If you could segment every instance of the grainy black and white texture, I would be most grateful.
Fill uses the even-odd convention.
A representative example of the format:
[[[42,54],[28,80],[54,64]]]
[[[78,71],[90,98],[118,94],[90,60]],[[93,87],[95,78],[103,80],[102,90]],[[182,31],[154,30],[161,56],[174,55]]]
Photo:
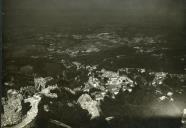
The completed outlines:
[[[186,21],[186,4],[185,0],[80,0],[5,0],[3,3],[2,15],[3,19],[3,34],[2,38],[3,42],[3,80],[1,104],[1,127],[10,128],[186,128]]]

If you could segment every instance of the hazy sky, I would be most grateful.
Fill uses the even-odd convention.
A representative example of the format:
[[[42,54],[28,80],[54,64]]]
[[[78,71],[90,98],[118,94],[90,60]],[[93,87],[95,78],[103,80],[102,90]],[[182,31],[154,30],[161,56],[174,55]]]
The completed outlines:
[[[178,9],[182,6],[183,6],[182,1],[184,0],[6,0],[5,3],[5,7],[11,9],[22,9],[49,10],[60,10],[62,9],[71,11],[72,10],[96,10],[96,9],[101,10],[105,10],[103,9],[110,10],[124,10],[128,9],[135,10],[144,10],[148,11],[153,10],[172,10],[174,11]]]
[[[184,0],[5,0],[4,3],[5,16],[5,20],[12,22],[14,19],[14,24],[19,24],[25,22],[32,24],[32,20],[36,19],[34,22],[46,21],[50,21],[55,23],[66,20],[67,22],[71,20],[81,20],[79,21],[96,19],[105,20],[105,16],[110,20],[123,20],[135,20],[140,18],[143,19],[153,19],[155,16],[155,19],[159,20],[163,19],[166,22],[170,20],[170,19],[183,24],[183,9],[186,7],[182,4]]]

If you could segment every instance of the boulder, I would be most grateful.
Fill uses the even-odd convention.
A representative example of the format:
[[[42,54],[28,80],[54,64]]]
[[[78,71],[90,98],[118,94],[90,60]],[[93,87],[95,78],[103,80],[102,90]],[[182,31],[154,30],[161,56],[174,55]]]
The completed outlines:
[[[98,102],[93,100],[88,94],[82,94],[78,99],[77,103],[79,104],[81,108],[87,110],[91,116],[91,119],[93,119],[100,116],[100,112],[99,103]]]

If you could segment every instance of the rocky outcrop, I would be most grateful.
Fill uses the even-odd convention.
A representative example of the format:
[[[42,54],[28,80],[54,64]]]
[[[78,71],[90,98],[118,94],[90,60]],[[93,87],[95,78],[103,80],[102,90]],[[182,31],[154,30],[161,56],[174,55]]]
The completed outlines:
[[[1,114],[1,127],[2,127],[18,124],[22,119],[22,105],[21,103],[23,99],[22,95],[17,91],[15,90],[10,89],[9,91],[8,89],[7,96],[7,100],[2,100],[2,101],[4,112],[5,113]]]
[[[10,89],[9,91],[8,89],[7,96],[7,100],[3,99],[2,100],[2,101],[4,112],[5,113],[1,114],[1,127],[7,126],[14,125],[20,122],[22,118],[22,105],[21,103],[23,99],[22,95],[17,91],[15,90]]]
[[[153,81],[152,80],[152,85],[156,87],[156,86],[164,84],[163,83],[163,82],[167,75],[167,73],[161,72],[157,72],[156,74],[155,72],[155,77]]]
[[[11,123],[11,125],[14,125],[12,126],[11,127],[12,128],[31,128],[35,125],[35,121],[38,114],[38,107],[42,97],[43,96],[51,98],[57,98],[57,95],[55,93],[51,93],[50,91],[55,89],[58,87],[56,86],[50,86],[46,88],[41,91],[42,92],[37,93],[32,97],[30,97],[24,100],[25,103],[30,103],[31,108],[30,109],[25,116],[23,120],[20,119],[19,121],[19,122],[16,120],[16,124],[15,122],[14,124],[15,121],[12,122],[14,123]],[[20,106],[21,108],[21,104],[15,105],[17,101],[13,101],[12,104],[12,105],[18,107],[16,106]],[[6,121],[10,121],[7,119],[10,118],[10,115],[8,115],[7,118],[3,119]],[[0,126],[8,126],[7,123],[5,122],[3,122],[3,125]],[[12,116],[13,116],[18,113],[14,112],[11,112]],[[19,117],[20,116],[16,115],[15,119],[18,119],[19,119]],[[6,111],[5,114],[5,115],[10,113]],[[21,109],[17,112],[20,112],[21,114]],[[16,92],[12,93],[15,95],[14,93]],[[13,117],[12,121],[13,120],[14,119]],[[2,119],[1,122],[2,123]],[[10,126],[10,122],[9,124]],[[6,127],[8,128],[9,128],[9,127]]]
[[[82,107],[80,108],[87,110],[91,116],[91,119],[93,119],[100,116],[100,110],[98,106],[99,105],[97,101],[94,101],[88,94],[84,94],[82,95],[78,98],[78,99],[77,103]]]
[[[120,90],[124,92],[125,91],[131,92],[133,87],[134,87],[134,84],[132,80],[126,76],[124,75],[118,75],[120,74],[115,72],[103,70],[101,71],[102,73],[102,78],[105,79],[103,78],[109,79],[106,82],[106,89],[111,93],[112,97],[116,97],[114,96],[118,94]]]
[[[22,122],[16,125],[11,127],[12,128],[32,128],[35,124],[35,120],[38,113],[38,107],[40,100],[41,102],[41,97],[38,95],[34,95],[34,96],[24,100],[26,104],[28,102],[29,102],[31,107],[31,108],[27,113],[26,117],[21,121]]]
[[[104,69],[103,69],[97,73],[101,74],[97,77],[94,76],[94,73],[90,73],[89,79],[88,80],[85,84],[85,86],[83,90],[86,92],[88,92],[92,89],[97,89],[97,91],[95,91],[92,93],[96,100],[103,100],[105,96],[109,95],[110,96],[114,99],[116,95],[118,95],[121,90],[123,92],[128,91],[130,93],[135,85],[133,81],[125,75],[120,75],[118,72],[108,71]]]

